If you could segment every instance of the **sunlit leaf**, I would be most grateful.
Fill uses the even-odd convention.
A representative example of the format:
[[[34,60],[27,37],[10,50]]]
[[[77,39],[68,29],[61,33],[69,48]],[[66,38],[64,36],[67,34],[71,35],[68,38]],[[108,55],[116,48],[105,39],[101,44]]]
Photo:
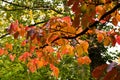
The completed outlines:
[[[104,35],[102,33],[98,33],[97,36],[97,38],[98,42],[102,42],[104,38]]]
[[[85,57],[79,57],[77,60],[79,64],[90,64],[91,62],[90,58],[87,56],[83,56]]]

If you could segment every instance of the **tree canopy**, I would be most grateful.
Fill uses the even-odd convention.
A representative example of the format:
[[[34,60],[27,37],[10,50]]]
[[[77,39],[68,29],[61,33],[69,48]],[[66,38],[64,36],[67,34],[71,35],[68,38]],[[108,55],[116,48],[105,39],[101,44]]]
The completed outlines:
[[[106,51],[107,51],[106,46],[115,46],[116,44],[120,44],[120,29],[118,23],[120,20],[120,0],[2,0],[0,3],[0,24],[1,28],[0,33],[0,65],[1,69],[0,74],[0,79],[3,80],[9,79],[11,76],[10,80],[15,80],[18,75],[20,80],[24,78],[27,80],[39,79],[46,80],[46,79],[51,80],[66,80],[70,79],[75,80],[88,80],[93,78],[89,78],[91,74],[94,79],[99,80],[119,80],[120,76],[120,67],[117,63],[109,61],[108,57],[104,60],[102,55],[105,55]],[[106,61],[112,62],[110,64],[106,64]],[[22,72],[24,74],[17,74]],[[113,25],[107,25],[111,23]]]

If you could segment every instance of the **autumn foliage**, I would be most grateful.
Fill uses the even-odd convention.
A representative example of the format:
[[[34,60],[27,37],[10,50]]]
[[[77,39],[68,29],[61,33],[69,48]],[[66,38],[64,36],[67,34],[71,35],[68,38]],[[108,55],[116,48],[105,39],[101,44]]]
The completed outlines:
[[[88,65],[92,62],[91,61],[88,55],[89,53],[88,51],[90,44],[93,40],[90,39],[89,36],[94,35],[94,40],[95,38],[98,43],[104,44],[104,46],[115,46],[116,43],[120,44],[120,34],[119,32],[120,28],[116,29],[118,30],[113,29],[109,31],[102,30],[102,24],[106,24],[110,22],[115,26],[117,26],[119,21],[120,21],[120,17],[118,7],[120,7],[120,5],[117,1],[107,0],[68,0],[67,5],[71,7],[72,13],[75,15],[71,18],[70,16],[60,17],[54,17],[49,20],[41,26],[40,27],[23,25],[17,20],[11,23],[12,24],[8,27],[7,31],[9,34],[14,36],[14,39],[18,40],[22,38],[23,38],[20,46],[25,47],[27,47],[26,51],[24,51],[19,57],[18,55],[18,59],[21,63],[25,63],[29,70],[29,71],[33,73],[39,69],[43,67],[49,66],[51,71],[52,71],[51,75],[55,76],[57,79],[59,76],[59,72],[60,74],[59,68],[55,64],[59,64],[62,59],[65,55],[74,56],[79,65]],[[120,74],[118,70],[119,65],[115,66],[108,73],[106,70],[108,66],[109,65],[105,64],[94,69],[92,74],[94,78],[99,79],[108,80],[118,80],[118,76],[120,79]],[[7,51],[9,52],[13,50],[13,45],[15,44],[6,43],[4,48],[0,48],[0,56],[8,54]],[[9,54],[10,61],[14,61],[16,57],[17,56],[13,54]],[[99,25],[100,29],[97,27]]]

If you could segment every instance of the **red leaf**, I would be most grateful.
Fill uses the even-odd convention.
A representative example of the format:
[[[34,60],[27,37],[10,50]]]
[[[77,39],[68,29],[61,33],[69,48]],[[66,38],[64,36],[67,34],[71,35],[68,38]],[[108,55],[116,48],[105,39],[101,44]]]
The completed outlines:
[[[15,61],[14,60],[16,56],[14,53],[14,55],[10,54],[9,57],[11,61]]]
[[[120,36],[118,36],[116,37],[116,41],[120,46]]]
[[[73,4],[75,0],[70,0],[67,2],[68,6],[69,6]]]
[[[94,78],[99,79],[103,74],[108,65],[107,64],[103,64],[103,65],[97,67],[93,70],[92,75]]]
[[[75,15],[75,17],[72,25],[75,27],[79,27],[80,21],[80,15]]]
[[[4,54],[4,49],[0,48],[0,56]]]
[[[80,12],[79,1],[77,1],[79,0],[75,1],[72,7],[72,11],[76,13],[74,14],[79,14]]]
[[[109,72],[107,73],[103,80],[117,80],[115,78],[118,72],[116,68],[114,68]]]
[[[19,32],[15,32],[14,34],[14,38],[17,39],[19,35]]]
[[[71,26],[71,18],[68,16],[64,17],[61,19],[63,20],[69,25],[67,26]]]
[[[27,58],[32,56],[32,54],[28,52],[24,52],[19,58],[19,60],[25,62]]]
[[[35,46],[31,46],[30,48],[30,52],[33,53],[36,47]]]
[[[23,42],[22,40],[21,46],[25,46],[27,41],[25,39]]]
[[[18,20],[14,21],[16,22],[11,23],[10,28],[9,26],[8,32],[13,34],[18,31]]]

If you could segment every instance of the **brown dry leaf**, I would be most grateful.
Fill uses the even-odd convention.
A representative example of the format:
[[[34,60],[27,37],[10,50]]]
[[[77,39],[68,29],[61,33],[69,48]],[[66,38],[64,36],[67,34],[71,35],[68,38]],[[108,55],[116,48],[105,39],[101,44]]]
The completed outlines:
[[[116,27],[118,23],[118,21],[115,17],[112,19],[112,22]]]

